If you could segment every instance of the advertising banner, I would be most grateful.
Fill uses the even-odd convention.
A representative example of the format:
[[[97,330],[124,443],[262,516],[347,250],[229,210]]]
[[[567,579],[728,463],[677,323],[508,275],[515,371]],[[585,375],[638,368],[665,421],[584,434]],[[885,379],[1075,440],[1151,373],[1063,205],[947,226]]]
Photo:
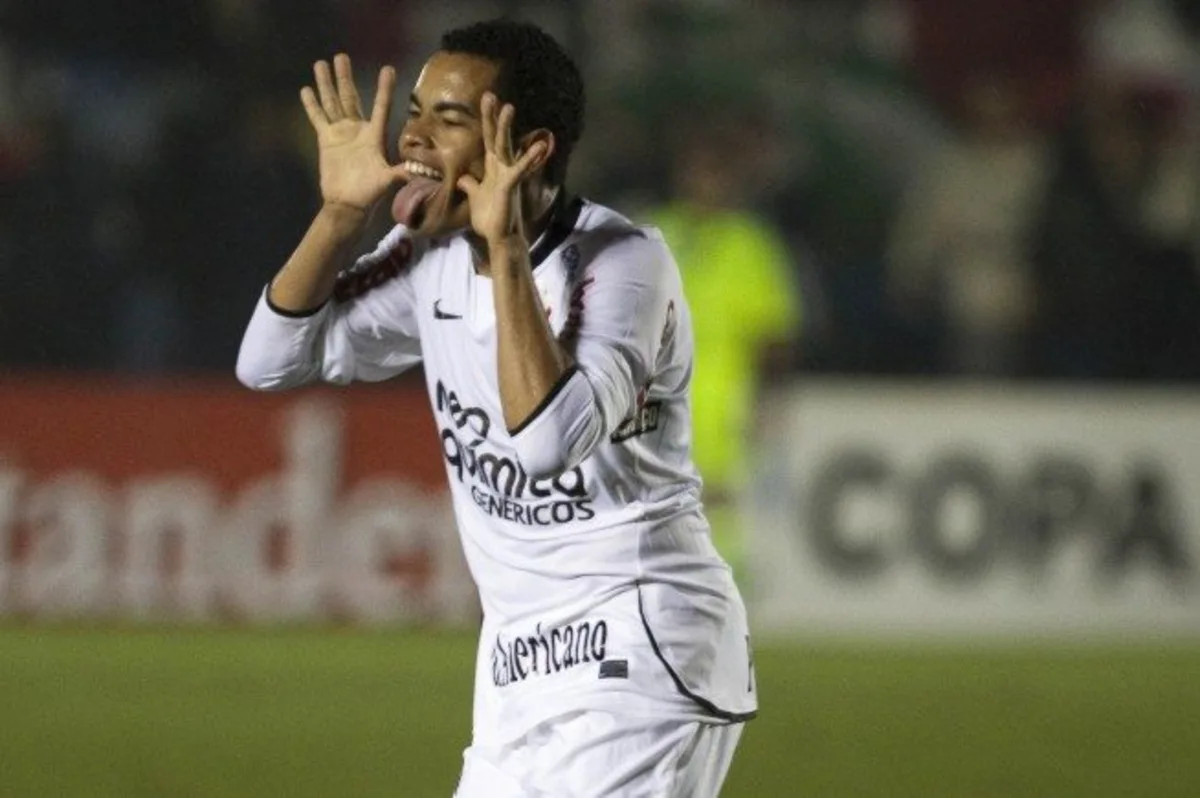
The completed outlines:
[[[807,382],[768,395],[760,418],[755,481],[743,513],[753,575],[751,595],[756,620],[761,628],[785,632],[844,632],[876,634],[1104,634],[1113,635],[1200,634],[1200,396],[1183,392],[1054,388],[911,386],[874,382]]]
[[[441,450],[423,386],[416,379],[386,387],[324,388],[274,395],[255,394],[229,382],[137,383],[67,378],[0,380],[0,616],[267,622],[323,620],[369,623],[463,623],[476,618],[477,604],[461,553],[445,483]]]

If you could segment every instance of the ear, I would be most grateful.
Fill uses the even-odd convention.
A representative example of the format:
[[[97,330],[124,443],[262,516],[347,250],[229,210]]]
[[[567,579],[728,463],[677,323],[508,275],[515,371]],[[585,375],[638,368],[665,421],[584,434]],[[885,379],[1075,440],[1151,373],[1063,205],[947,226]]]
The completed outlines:
[[[555,152],[555,137],[549,129],[540,128],[524,134],[519,140],[516,155],[518,159],[535,144],[541,142],[544,147],[543,151],[533,160],[530,173],[542,171]]]

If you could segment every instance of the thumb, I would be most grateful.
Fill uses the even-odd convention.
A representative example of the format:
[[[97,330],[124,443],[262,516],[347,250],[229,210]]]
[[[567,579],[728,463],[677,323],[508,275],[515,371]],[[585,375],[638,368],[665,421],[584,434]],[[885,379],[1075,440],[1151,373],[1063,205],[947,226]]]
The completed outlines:
[[[480,183],[476,178],[468,174],[464,174],[457,179],[456,184],[457,188],[465,193],[468,198],[472,198],[477,193]]]
[[[397,165],[391,167],[388,171],[388,175],[390,180],[393,185],[397,183],[406,182],[409,178],[407,171],[401,166]]]

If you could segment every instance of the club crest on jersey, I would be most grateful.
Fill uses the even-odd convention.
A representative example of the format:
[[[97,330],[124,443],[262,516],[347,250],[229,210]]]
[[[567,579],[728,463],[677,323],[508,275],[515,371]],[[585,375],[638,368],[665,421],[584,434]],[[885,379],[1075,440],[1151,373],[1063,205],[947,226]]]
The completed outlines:
[[[590,520],[595,517],[593,498],[587,490],[582,469],[577,466],[551,479],[533,479],[515,458],[496,451],[488,442],[492,422],[485,409],[463,405],[457,393],[439,380],[435,388],[435,409],[439,417],[440,436],[444,457],[451,477],[468,488],[473,502],[489,516],[527,526],[543,527]]]
[[[335,301],[343,302],[358,298],[399,276],[410,264],[414,250],[412,242],[407,239],[402,239],[393,250],[384,257],[374,261],[365,258],[339,274],[336,280],[333,293]]]
[[[567,284],[571,285],[575,283],[577,279],[582,261],[580,250],[577,244],[570,244],[564,249],[561,257],[564,269]]]

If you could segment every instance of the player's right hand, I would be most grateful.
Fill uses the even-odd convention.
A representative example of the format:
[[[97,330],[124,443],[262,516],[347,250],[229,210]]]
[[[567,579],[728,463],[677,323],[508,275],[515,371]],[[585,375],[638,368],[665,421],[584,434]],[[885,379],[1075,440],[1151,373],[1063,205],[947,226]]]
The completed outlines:
[[[395,70],[389,66],[381,68],[371,118],[365,118],[357,89],[354,83],[350,58],[345,53],[334,56],[332,72],[328,62],[321,60],[314,64],[316,90],[305,85],[300,94],[307,116],[316,133],[319,153],[320,190],[325,205],[353,209],[368,214],[374,205],[398,182],[407,177],[401,168],[388,162],[386,152],[386,130],[396,79]]]

